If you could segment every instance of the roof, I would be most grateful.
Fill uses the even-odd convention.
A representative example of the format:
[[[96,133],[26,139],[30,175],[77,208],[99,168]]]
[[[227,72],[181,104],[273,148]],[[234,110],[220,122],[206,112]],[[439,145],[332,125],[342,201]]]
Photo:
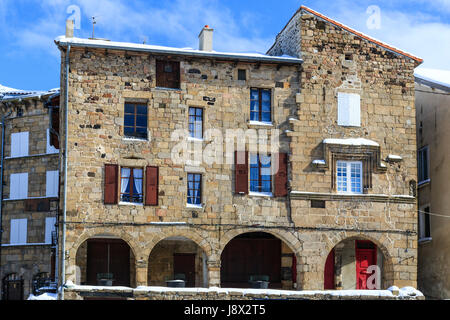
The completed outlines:
[[[237,60],[255,62],[282,63],[283,64],[301,64],[303,61],[297,58],[285,56],[280,57],[267,55],[259,53],[235,53],[227,52],[207,51],[197,50],[190,48],[179,48],[142,44],[123,42],[119,42],[97,39],[86,39],[73,37],[69,38],[64,36],[60,36],[55,39],[55,43],[59,46],[65,46],[70,45],[74,47],[102,48],[107,49],[131,51],[146,52],[158,54],[175,55],[190,56],[207,58],[231,60]]]
[[[59,88],[49,89],[51,90],[45,91],[38,91],[24,90],[16,89],[4,86],[0,84],[0,101],[8,101],[19,100],[29,98],[33,98],[55,94],[59,94]]]
[[[431,69],[427,68],[416,68],[414,75],[417,82],[422,83],[426,85],[439,88],[449,92],[450,88],[450,70]]]
[[[421,64],[424,60],[418,57],[417,57],[412,54],[385,43],[381,41],[360,32],[345,25],[322,14],[307,7],[302,5],[292,17],[286,25],[285,28],[289,23],[297,14],[297,13],[301,11],[305,11],[318,17],[325,21],[330,23],[351,33],[356,35],[385,49],[398,54],[402,55],[406,57],[414,60],[417,64]],[[280,33],[284,30],[283,29]]]

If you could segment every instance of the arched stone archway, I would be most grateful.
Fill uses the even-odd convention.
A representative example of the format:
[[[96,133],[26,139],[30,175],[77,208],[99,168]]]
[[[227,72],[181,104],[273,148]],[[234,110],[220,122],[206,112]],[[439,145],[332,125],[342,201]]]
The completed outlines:
[[[323,282],[325,289],[357,289],[366,288],[367,283],[362,284],[358,283],[362,279],[357,276],[360,273],[365,273],[365,264],[378,267],[379,273],[371,278],[371,284],[376,278],[379,284],[379,289],[385,289],[393,285],[394,274],[393,269],[393,259],[388,249],[386,235],[378,234],[371,235],[356,233],[341,232],[335,234],[326,241],[326,248],[325,254],[321,255],[319,267],[319,271],[322,276]],[[370,275],[365,276],[368,277],[374,273],[370,270]]]
[[[302,243],[294,234],[287,231],[273,230],[262,228],[247,228],[232,230],[224,234],[220,242],[220,247],[219,252],[221,256],[220,267],[221,287],[254,287],[260,285],[272,288],[287,289],[291,290],[295,288],[294,284],[299,278],[297,269]]]

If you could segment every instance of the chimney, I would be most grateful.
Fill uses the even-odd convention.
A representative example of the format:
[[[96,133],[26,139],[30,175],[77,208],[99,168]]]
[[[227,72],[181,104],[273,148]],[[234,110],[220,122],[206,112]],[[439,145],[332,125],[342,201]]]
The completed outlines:
[[[66,30],[65,34],[66,38],[72,38],[74,34],[74,21],[72,20],[66,20]]]
[[[204,51],[212,51],[213,47],[213,29],[206,25],[202,30],[198,36],[199,40],[199,50]]]

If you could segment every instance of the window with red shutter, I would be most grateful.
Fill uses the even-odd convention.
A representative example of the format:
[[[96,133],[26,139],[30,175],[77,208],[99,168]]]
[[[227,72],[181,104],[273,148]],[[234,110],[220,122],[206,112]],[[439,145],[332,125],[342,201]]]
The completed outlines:
[[[150,167],[146,167],[146,184],[145,205],[157,206],[158,204],[158,189],[159,171],[158,167],[152,167],[148,166]]]
[[[248,151],[235,151],[235,194],[248,194]]]
[[[275,174],[274,181],[275,190],[274,195],[276,197],[282,197],[287,196],[287,191],[288,193],[287,186],[287,154],[285,153],[279,153],[278,156],[278,170]]]
[[[117,204],[118,200],[118,165],[114,164],[105,164],[105,170],[104,193],[104,204]]]

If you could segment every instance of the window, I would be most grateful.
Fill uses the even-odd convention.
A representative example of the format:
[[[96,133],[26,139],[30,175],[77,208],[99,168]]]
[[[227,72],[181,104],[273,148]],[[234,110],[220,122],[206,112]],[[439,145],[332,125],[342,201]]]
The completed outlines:
[[[56,229],[56,225],[55,227],[56,221],[56,217],[46,217],[45,222],[45,243],[51,244],[52,242],[52,231],[53,233]]]
[[[357,94],[346,93],[338,92],[338,125],[343,126],[354,126],[359,127],[361,126],[360,113],[360,96]]]
[[[11,136],[11,157],[17,157],[28,156],[29,144],[29,132],[21,132],[17,133],[12,133]]]
[[[201,206],[201,188],[202,178],[201,174],[188,173],[188,177],[187,198],[187,203],[188,205],[197,206]]]
[[[124,135],[127,137],[145,139],[147,139],[147,104],[141,104],[125,103],[124,124]]]
[[[203,108],[191,107],[189,109],[189,129],[190,137],[200,139],[204,138],[203,137]]]
[[[124,202],[133,203],[143,203],[143,169],[137,168],[129,168],[121,167],[121,180],[120,201]]]
[[[23,244],[27,243],[27,219],[11,219],[10,224],[11,227],[10,232],[10,244]]]
[[[256,121],[269,123],[272,121],[271,116],[271,89],[258,89],[252,88],[251,91],[250,121]]]
[[[47,171],[46,174],[46,197],[58,197],[59,176],[59,171]]]
[[[428,206],[422,209],[419,213],[419,240],[432,238],[431,237],[430,218],[430,207]]]
[[[26,199],[28,196],[28,173],[17,173],[15,174],[11,174],[10,177],[10,199]]]
[[[165,88],[180,89],[180,62],[174,61],[168,61],[156,60],[156,86],[159,87]]]
[[[337,161],[337,189],[338,193],[342,193],[361,194],[363,190],[362,185],[362,162],[346,161]]]
[[[429,155],[428,146],[427,146],[420,149],[419,148],[418,155],[418,174],[419,184],[422,183],[428,182],[430,178],[429,175]]]
[[[267,155],[251,154],[250,159],[250,191],[270,194],[272,191],[272,186],[271,163],[271,156]]]
[[[52,145],[51,144],[51,140],[50,129],[47,129],[47,140],[46,153],[49,154],[57,153],[60,151]]]
[[[238,80],[246,80],[246,70],[244,69],[238,69]]]

